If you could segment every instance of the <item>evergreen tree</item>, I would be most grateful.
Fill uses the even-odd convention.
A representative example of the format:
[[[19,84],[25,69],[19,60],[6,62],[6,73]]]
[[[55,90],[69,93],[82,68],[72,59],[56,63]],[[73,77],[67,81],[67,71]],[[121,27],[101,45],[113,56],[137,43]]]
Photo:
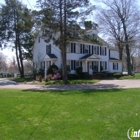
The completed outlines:
[[[1,23],[0,32],[0,40],[4,40],[2,41],[5,42],[11,43],[11,47],[14,49],[15,49],[16,54],[16,58],[19,70],[21,77],[24,77],[24,69],[23,62],[25,51],[25,49],[27,54],[27,50],[30,50],[32,43],[30,43],[34,40],[30,39],[31,37],[32,28],[34,23],[32,19],[32,12],[24,5],[21,2],[17,0],[5,0],[5,4],[3,5],[1,5],[0,12],[0,25]],[[28,47],[27,45],[28,43]]]

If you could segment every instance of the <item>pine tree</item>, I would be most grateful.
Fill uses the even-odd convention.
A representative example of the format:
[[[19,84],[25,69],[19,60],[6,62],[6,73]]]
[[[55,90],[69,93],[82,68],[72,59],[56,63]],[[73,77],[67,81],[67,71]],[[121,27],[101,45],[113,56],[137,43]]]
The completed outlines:
[[[1,5],[0,14],[0,19],[1,17],[0,24],[1,24],[0,31],[0,40],[4,40],[2,41],[5,42],[11,43],[11,47],[14,49],[15,49],[16,54],[16,58],[19,70],[21,77],[24,77],[24,71],[23,60],[24,58],[23,53],[24,53],[26,48],[31,47],[28,43],[28,47],[24,44],[28,42],[32,42],[29,40],[30,36],[25,42],[25,39],[26,37],[31,35],[31,30],[33,26],[32,16],[32,12],[24,5],[19,1],[17,0],[5,0],[5,5]],[[29,43],[31,44],[33,43]],[[24,48],[25,46],[25,50]]]

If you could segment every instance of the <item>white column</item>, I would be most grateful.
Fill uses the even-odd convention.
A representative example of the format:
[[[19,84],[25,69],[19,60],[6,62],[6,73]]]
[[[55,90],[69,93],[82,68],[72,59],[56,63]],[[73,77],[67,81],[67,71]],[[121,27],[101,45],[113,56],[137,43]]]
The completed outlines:
[[[44,75],[45,80],[46,78],[46,60],[45,62],[45,66]]]

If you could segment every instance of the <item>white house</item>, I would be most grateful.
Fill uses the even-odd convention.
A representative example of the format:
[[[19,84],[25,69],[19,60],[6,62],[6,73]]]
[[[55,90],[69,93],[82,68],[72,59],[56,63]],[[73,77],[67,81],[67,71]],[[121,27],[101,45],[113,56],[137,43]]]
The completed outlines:
[[[76,68],[80,66],[82,67],[83,72],[87,72],[91,75],[95,72],[99,72],[103,70],[110,72],[122,72],[122,63],[119,59],[119,55],[118,50],[117,50],[113,48],[109,47],[107,43],[97,36],[97,32],[95,30],[89,30],[87,31],[86,32],[86,39],[80,38],[69,41],[69,45],[67,47],[67,65],[68,65],[70,69],[70,73],[72,74],[76,73]],[[47,43],[44,39],[39,36],[38,36],[34,44],[33,49],[33,56],[34,68],[38,69],[41,68],[45,70],[45,78],[46,76],[46,72],[50,65],[55,64],[60,68],[61,68],[62,62],[61,55],[61,51],[58,46],[55,45],[53,40],[51,40]],[[97,37],[96,38],[96,40],[89,40],[87,39],[88,37],[93,38]],[[95,31],[96,32],[96,36],[95,33]]]

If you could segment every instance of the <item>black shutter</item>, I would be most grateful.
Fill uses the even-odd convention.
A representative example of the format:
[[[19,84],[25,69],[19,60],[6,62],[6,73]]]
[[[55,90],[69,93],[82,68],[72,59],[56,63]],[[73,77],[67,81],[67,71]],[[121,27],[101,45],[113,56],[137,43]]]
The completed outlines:
[[[71,43],[71,53],[73,53],[73,43]]]
[[[76,51],[76,44],[74,42],[74,54]]]
[[[101,54],[101,45],[100,47],[100,56]]]
[[[83,55],[85,52],[84,53],[85,48],[85,45],[83,43]]]
[[[80,44],[80,53],[82,53],[82,44]]]
[[[118,62],[117,64],[117,71],[118,69]]]
[[[91,49],[89,44],[89,54],[91,54]]]
[[[75,60],[73,60],[74,62],[74,71],[76,69],[75,62]]]
[[[73,60],[71,60],[71,70],[73,70]]]
[[[113,64],[113,71],[114,69],[114,62]]]
[[[109,51],[109,59],[110,57],[110,49]]]
[[[82,67],[82,61],[80,61],[80,67]]]
[[[105,70],[107,70],[107,62],[105,60]]]
[[[106,46],[105,48],[105,57],[106,55]]]
[[[99,46],[97,46],[97,55],[99,55]]]
[[[93,44],[92,47],[92,54],[94,54],[93,49]]]

